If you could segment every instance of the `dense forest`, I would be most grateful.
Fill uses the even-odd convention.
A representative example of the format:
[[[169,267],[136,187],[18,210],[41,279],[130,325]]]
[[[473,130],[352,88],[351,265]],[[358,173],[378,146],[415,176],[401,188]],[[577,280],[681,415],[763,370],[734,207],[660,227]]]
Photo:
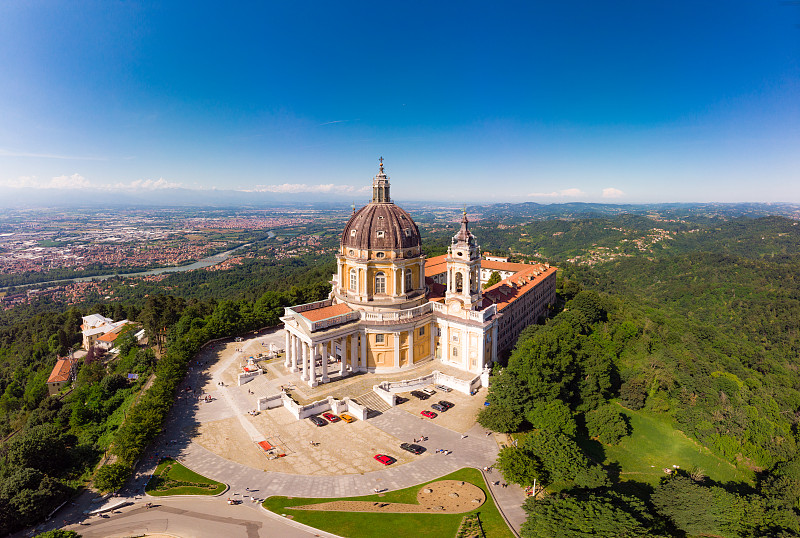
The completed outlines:
[[[507,480],[530,486],[535,478],[547,493],[525,504],[529,515],[525,536],[793,536],[799,533],[800,488],[800,381],[797,374],[800,352],[800,227],[795,220],[776,218],[659,222],[638,214],[582,220],[538,221],[505,228],[486,220],[475,224],[474,232],[485,249],[549,261],[559,266],[559,302],[547,324],[526,328],[508,359],[494,369],[488,405],[479,418],[484,425],[512,434],[516,444],[503,450],[497,463]],[[283,306],[318,299],[326,294],[333,260],[306,256],[282,261],[251,260],[228,271],[178,273],[158,282],[131,286],[121,280],[113,303],[101,299],[66,309],[45,300],[0,313],[0,435],[20,431],[0,447],[0,533],[37,520],[67,494],[83,486],[104,453],[117,459],[93,476],[96,486],[109,490],[129,476],[130,466],[159,430],[190,359],[205,341],[276,323]],[[48,398],[45,383],[56,357],[79,344],[81,316],[92,312],[141,322],[161,357],[125,339],[118,359],[91,358],[84,363],[72,393]],[[685,434],[685,442],[710,462],[662,472],[635,467],[654,450],[645,448]],[[624,255],[589,265],[568,263],[569,256],[598,247],[617,248]],[[424,234],[427,255],[441,254],[452,231],[446,227]],[[640,249],[629,244],[657,229],[670,232],[669,238]],[[155,372],[153,387],[142,396],[142,383]],[[139,381],[128,382],[126,373],[140,373]]]
[[[800,353],[800,252],[797,248],[800,235],[796,221],[771,217],[752,221],[736,220],[706,228],[654,255],[629,257],[591,266],[560,265],[562,311],[542,326],[531,326],[522,333],[505,367],[496,370],[489,396],[490,405],[479,418],[484,425],[514,434],[516,446],[503,449],[498,464],[507,479],[530,487],[535,477],[548,493],[543,499],[526,501],[529,517],[524,536],[794,536],[800,534],[800,429],[800,379],[797,374]],[[631,447],[669,445],[668,438],[646,439],[632,423],[641,417],[666,423],[673,432],[683,432],[724,461],[737,470],[736,479],[721,479],[702,467],[666,469],[660,481],[653,474],[631,472],[620,445]],[[575,231],[585,226],[592,242],[601,225],[595,220],[594,227],[585,222],[547,224]]]
[[[51,303],[35,304],[3,313],[0,339],[0,435],[6,439],[0,449],[0,535],[39,521],[92,478],[96,487],[102,490],[114,490],[130,476],[131,466],[159,431],[174,399],[176,388],[185,375],[187,363],[206,341],[277,324],[285,306],[317,300],[326,297],[331,287],[323,276],[330,277],[330,267],[288,263],[281,272],[269,264],[234,283],[226,273],[199,272],[200,280],[187,274],[174,275],[188,297],[156,294],[110,303],[100,303],[58,312]],[[137,320],[145,329],[154,348],[138,347],[131,331],[120,337],[120,354],[109,361],[98,352],[90,352],[82,362],[73,390],[49,397],[45,383],[58,357],[79,346],[81,315],[99,313],[119,319]],[[191,293],[193,287],[201,287],[204,279],[221,286],[230,281],[230,289],[219,292],[218,297],[238,295],[238,299],[195,299],[194,295],[205,297],[214,293]],[[104,454],[116,459],[114,464],[102,466],[93,477],[93,470]],[[153,373],[155,381],[144,394],[141,388]],[[127,375],[140,374],[132,383]]]

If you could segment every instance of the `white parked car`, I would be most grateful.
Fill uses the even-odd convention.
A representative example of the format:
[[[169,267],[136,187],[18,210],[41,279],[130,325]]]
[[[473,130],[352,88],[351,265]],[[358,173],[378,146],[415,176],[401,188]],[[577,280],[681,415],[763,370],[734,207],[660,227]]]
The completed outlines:
[[[437,389],[443,392],[450,392],[452,389],[449,387],[442,385],[436,385],[436,389]]]
[[[427,387],[421,390],[423,392],[429,395],[433,395],[437,393],[436,392],[434,389]]]

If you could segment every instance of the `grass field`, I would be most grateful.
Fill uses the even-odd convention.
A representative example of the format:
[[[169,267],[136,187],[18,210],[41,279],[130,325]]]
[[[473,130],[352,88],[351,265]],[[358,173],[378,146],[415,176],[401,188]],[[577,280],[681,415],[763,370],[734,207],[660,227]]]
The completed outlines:
[[[215,495],[225,491],[226,485],[207,478],[192,471],[173,459],[164,459],[159,464],[146,488],[146,493],[153,496],[182,495]]]
[[[621,470],[620,479],[656,484],[665,474],[662,469],[678,465],[682,469],[691,470],[695,467],[702,469],[707,477],[719,482],[753,482],[752,472],[740,469],[713,454],[706,448],[689,438],[664,419],[645,412],[623,409],[624,413],[629,416],[632,428],[632,435],[624,439],[617,445],[603,445],[605,456],[604,464],[615,462],[619,463]],[[586,447],[588,452],[597,454],[598,450]]]
[[[298,522],[345,537],[382,538],[389,536],[407,536],[437,538],[454,537],[465,515],[478,513],[486,538],[514,538],[496,507],[481,474],[478,470],[465,468],[436,480],[458,480],[471,483],[483,489],[486,494],[487,499],[483,506],[473,511],[459,514],[392,514],[380,513],[291,510],[292,506],[327,502],[333,500],[325,498],[304,498],[270,497],[264,501],[263,506],[276,513],[290,515]],[[417,493],[424,484],[386,493],[381,496],[377,495],[343,498],[338,500],[374,501],[417,504]]]

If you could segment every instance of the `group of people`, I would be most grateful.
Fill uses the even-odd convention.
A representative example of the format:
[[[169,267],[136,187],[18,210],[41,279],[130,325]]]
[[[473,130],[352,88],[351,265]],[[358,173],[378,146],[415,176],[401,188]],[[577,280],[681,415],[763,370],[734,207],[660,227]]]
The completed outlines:
[[[438,449],[434,452],[439,453],[441,453],[445,455],[447,455],[451,453],[452,451],[445,449]]]
[[[415,443],[426,441],[428,440],[428,436],[423,436],[418,439],[416,438],[413,439],[414,444]]]
[[[257,410],[253,409],[255,410],[248,411],[248,415],[253,416],[257,416],[259,414]]]

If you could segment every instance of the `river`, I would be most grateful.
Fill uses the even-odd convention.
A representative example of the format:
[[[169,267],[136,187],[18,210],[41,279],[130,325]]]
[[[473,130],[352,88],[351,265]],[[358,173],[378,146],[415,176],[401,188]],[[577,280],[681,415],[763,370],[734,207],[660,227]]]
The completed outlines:
[[[225,260],[235,252],[252,244],[248,243],[233,249],[204,258],[188,265],[180,266],[171,266],[142,271],[116,274],[116,273],[84,277],[68,278],[50,281],[19,285],[18,287],[44,286],[56,283],[79,282],[98,280],[104,280],[116,277],[129,277],[148,276],[176,272],[182,272],[205,268],[218,264]],[[273,232],[269,232],[270,237],[274,237]],[[4,291],[8,288],[0,288],[0,291]]]

